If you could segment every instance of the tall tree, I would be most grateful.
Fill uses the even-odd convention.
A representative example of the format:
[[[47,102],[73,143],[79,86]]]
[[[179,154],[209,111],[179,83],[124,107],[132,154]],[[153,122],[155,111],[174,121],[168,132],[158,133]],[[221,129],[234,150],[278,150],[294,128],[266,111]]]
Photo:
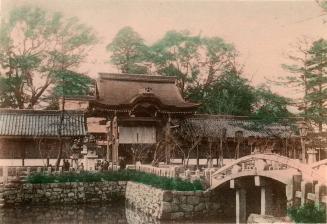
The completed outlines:
[[[327,111],[326,107],[327,97],[326,90],[327,82],[327,75],[326,71],[327,65],[327,43],[325,39],[321,39],[311,43],[307,42],[298,46],[298,53],[302,53],[290,57],[294,63],[282,66],[293,75],[288,77],[287,75],[285,85],[293,84],[293,86],[301,88],[303,94],[300,100],[300,108],[304,111],[302,114],[308,122],[318,126],[320,132],[322,131],[323,125],[327,123]]]
[[[307,62],[309,71],[307,75],[307,82],[308,92],[306,96],[306,99],[309,103],[307,110],[308,112],[307,116],[315,122],[318,126],[320,132],[322,132],[323,126],[325,124],[327,124],[327,40],[319,39],[313,43],[309,51],[310,57]]]
[[[154,44],[151,48],[149,61],[151,61],[155,68],[155,72],[161,75],[168,76],[176,76],[178,81],[177,85],[180,89],[182,95],[184,95],[188,86],[194,82],[198,78],[200,70],[199,62],[200,58],[199,48],[201,45],[201,40],[200,36],[192,36],[189,31],[183,31],[179,32],[175,31],[170,31],[165,34],[165,36]]]
[[[110,62],[115,65],[116,65],[119,70],[123,73],[136,74],[143,74],[147,72],[147,68],[143,63],[145,59],[145,55],[147,54],[147,47],[144,43],[144,41],[138,33],[134,31],[131,27],[124,27],[118,32],[112,42],[106,46],[107,51],[111,52]]]
[[[207,86],[214,82],[216,78],[225,72],[232,69],[236,70],[237,66],[236,65],[236,61],[237,53],[233,45],[225,42],[224,40],[219,37],[203,37],[201,41],[202,41],[202,51],[203,49],[201,64],[200,62],[202,73],[204,73],[201,78],[204,80],[204,85]]]
[[[65,19],[60,13],[56,13],[50,14],[39,8],[25,6],[14,8],[10,13],[9,17],[2,22],[0,30],[0,63],[2,70],[0,81],[1,90],[0,95],[0,102],[2,107],[22,108],[33,108],[40,103],[41,99],[51,87],[55,86],[61,79],[59,74],[63,74],[62,71],[72,70],[78,67],[82,63],[91,47],[96,43],[96,37],[94,31],[90,28],[78,22],[76,18]]]
[[[306,99],[308,92],[307,78],[309,72],[307,64],[307,61],[310,56],[309,53],[309,49],[311,44],[309,40],[305,38],[303,38],[296,43],[294,47],[294,51],[289,53],[288,58],[291,62],[288,64],[282,64],[282,68],[290,73],[291,75],[284,76],[279,78],[280,80],[275,83],[291,87],[303,94],[303,96],[298,99],[297,98],[299,109],[303,111],[304,116],[307,117],[307,111],[308,103]]]

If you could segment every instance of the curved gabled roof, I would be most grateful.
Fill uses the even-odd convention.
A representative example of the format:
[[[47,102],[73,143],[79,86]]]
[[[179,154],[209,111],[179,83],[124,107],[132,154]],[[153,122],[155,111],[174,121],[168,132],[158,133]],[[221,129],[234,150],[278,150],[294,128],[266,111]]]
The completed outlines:
[[[196,108],[200,104],[188,102],[184,100],[176,84],[176,78],[174,77],[155,76],[143,75],[120,74],[104,73],[100,73],[97,80],[98,96],[97,102],[109,106],[125,106],[132,105],[136,98],[145,98],[150,96],[157,98],[161,105],[161,107],[170,107],[183,109],[192,108]],[[148,93],[143,91],[148,90]]]

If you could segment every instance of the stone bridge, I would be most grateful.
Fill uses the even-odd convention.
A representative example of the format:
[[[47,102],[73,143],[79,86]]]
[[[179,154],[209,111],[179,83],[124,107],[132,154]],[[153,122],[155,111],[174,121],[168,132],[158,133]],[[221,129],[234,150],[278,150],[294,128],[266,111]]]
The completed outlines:
[[[327,160],[323,160],[309,165],[301,163],[299,161],[275,154],[253,154],[238,159],[212,173],[210,177],[210,186],[211,190],[218,190],[229,182],[229,188],[235,190],[235,195],[236,223],[246,222],[246,191],[249,191],[249,186],[242,186],[242,179],[253,177],[254,183],[253,188],[260,187],[260,213],[263,215],[267,214],[271,209],[273,198],[272,188],[281,183],[283,184],[288,207],[301,205],[307,202],[313,202],[318,205],[326,206],[327,202],[327,173],[326,175]]]

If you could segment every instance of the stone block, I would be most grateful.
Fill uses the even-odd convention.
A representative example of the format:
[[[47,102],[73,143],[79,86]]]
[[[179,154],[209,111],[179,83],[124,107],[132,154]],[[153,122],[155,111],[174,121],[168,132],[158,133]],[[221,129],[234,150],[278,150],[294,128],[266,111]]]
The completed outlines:
[[[179,196],[179,199],[180,203],[186,203],[187,201],[187,196]]]
[[[37,189],[36,193],[37,191],[37,194],[43,194],[45,192],[41,189]]]
[[[250,214],[247,221],[248,224],[265,223],[269,224],[270,223],[282,223],[286,224],[289,223],[293,223],[286,217],[277,217],[266,215]]]
[[[176,220],[184,218],[184,213],[182,212],[173,212],[175,213],[171,213],[170,216],[171,219]]]
[[[196,205],[200,202],[200,198],[197,196],[188,196],[187,201],[188,203],[192,205]]]
[[[161,208],[163,213],[164,212],[169,213],[173,211],[172,203],[166,202],[162,202]]]
[[[189,204],[182,204],[181,203],[180,208],[183,212],[192,212],[193,210],[193,205]]]
[[[69,192],[67,196],[71,198],[75,196],[74,192]]]
[[[194,207],[194,211],[196,212],[205,210],[206,206],[205,207],[205,203],[200,203]]]
[[[195,191],[194,194],[194,196],[202,197],[204,195],[203,191]]]
[[[163,201],[166,202],[171,202],[173,200],[173,196],[172,192],[168,191],[164,191],[163,194]]]

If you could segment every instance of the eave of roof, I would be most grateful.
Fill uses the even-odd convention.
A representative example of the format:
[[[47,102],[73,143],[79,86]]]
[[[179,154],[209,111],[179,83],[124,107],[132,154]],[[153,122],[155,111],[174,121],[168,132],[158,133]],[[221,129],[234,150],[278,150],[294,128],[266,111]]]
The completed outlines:
[[[151,102],[160,107],[161,110],[172,111],[194,110],[201,104],[185,101],[176,85],[176,77],[157,76],[145,75],[118,74],[116,73],[99,73],[97,84],[98,98],[92,102],[102,107],[104,106],[110,109],[124,109],[128,110],[134,107],[137,102]],[[142,92],[147,89],[151,90],[148,92]]]
[[[251,137],[249,136],[258,137],[280,137],[284,138],[293,137],[298,137],[296,133],[292,130],[290,125],[286,125],[276,124],[276,123],[264,125],[260,128],[256,129],[250,128],[259,120],[254,120],[247,116],[220,115],[196,114],[183,121],[194,125],[206,130],[203,130],[206,135],[219,137],[223,128],[226,128],[227,133],[227,137],[234,138],[236,131],[242,131],[244,137]]]
[[[60,128],[61,111],[53,110],[24,110],[4,109],[0,109],[0,136],[2,137],[6,136],[30,138],[48,137],[51,138],[58,137]],[[61,137],[67,137],[82,136],[86,135],[85,120],[83,112],[79,111],[65,111],[64,115],[64,119],[62,125],[65,127],[61,129]]]
[[[99,80],[111,80],[130,81],[149,82],[169,83],[175,83],[176,81],[176,77],[174,76],[159,76],[149,75],[135,74],[115,73],[99,73]]]

